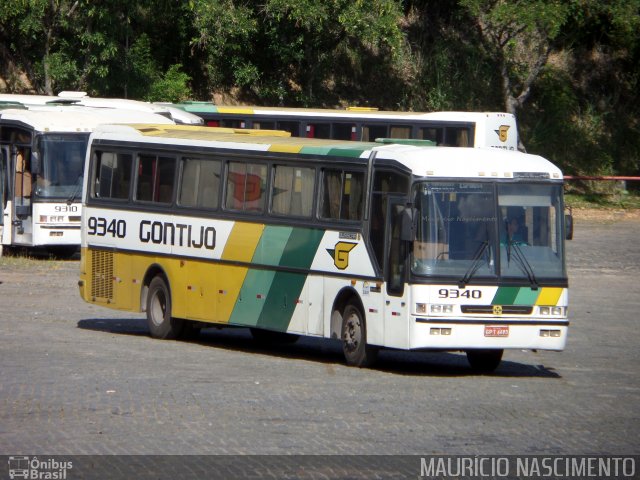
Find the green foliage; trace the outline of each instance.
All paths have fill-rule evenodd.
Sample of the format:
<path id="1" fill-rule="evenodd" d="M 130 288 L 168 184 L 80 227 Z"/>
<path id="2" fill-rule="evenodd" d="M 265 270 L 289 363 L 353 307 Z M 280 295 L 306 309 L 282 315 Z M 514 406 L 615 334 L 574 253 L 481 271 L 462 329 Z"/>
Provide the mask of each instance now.
<path id="1" fill-rule="evenodd" d="M 187 74 L 181 71 L 182 65 L 177 64 L 171 66 L 166 73 L 153 82 L 150 87 L 149 92 L 146 97 L 146 100 L 153 101 L 178 102 L 188 100 L 191 96 L 191 91 L 188 85 L 190 78 Z"/>
<path id="2" fill-rule="evenodd" d="M 640 174 L 640 0 L 450 0 L 264 0 L 260 3 L 247 0 L 119 0 L 5 0 L 0 3 L 0 75 L 10 90 L 54 93 L 64 89 L 85 90 L 92 95 L 174 101 L 190 98 L 209 100 L 214 93 L 224 93 L 246 103 L 309 107 L 363 105 L 405 110 L 505 110 L 517 113 L 521 137 L 528 151 L 546 155 L 569 173 Z"/>

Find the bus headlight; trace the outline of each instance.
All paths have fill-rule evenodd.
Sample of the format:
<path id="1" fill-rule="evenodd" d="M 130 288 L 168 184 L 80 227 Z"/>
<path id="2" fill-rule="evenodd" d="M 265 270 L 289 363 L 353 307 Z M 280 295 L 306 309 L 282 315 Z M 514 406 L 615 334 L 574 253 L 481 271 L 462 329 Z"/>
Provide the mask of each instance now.
<path id="1" fill-rule="evenodd" d="M 540 305 L 539 310 L 541 316 L 565 316 L 566 314 L 566 307 L 554 306 L 541 306 Z"/>
<path id="2" fill-rule="evenodd" d="M 449 313 L 453 313 L 453 305 L 447 304 L 432 304 L 430 307 L 430 312 L 433 313 L 441 313 L 445 314 Z"/>

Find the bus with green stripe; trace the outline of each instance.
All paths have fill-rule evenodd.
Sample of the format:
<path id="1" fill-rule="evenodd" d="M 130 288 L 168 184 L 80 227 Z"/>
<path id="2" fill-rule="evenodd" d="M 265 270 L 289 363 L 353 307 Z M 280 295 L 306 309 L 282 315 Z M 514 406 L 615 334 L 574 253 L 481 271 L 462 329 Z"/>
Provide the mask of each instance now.
<path id="1" fill-rule="evenodd" d="M 162 125 L 101 126 L 91 134 L 83 192 L 80 294 L 87 302 L 127 311 L 145 312 L 152 337 L 174 339 L 211 326 L 247 327 L 256 338 L 287 342 L 303 335 L 340 341 L 348 365 L 370 366 L 380 349 L 465 352 L 472 368 L 488 372 L 498 367 L 505 349 L 563 350 L 566 342 L 568 289 L 564 244 L 566 229 L 563 202 L 563 176 L 559 169 L 542 157 L 516 152 L 295 138 L 285 132 Z"/>
<path id="2" fill-rule="evenodd" d="M 201 117 L 207 126 L 249 129 L 275 129 L 287 131 L 296 137 L 334 139 L 358 141 L 374 141 L 379 138 L 430 140 L 441 146 L 447 146 L 502 149 L 516 151 L 520 145 L 515 115 L 502 112 L 472 112 L 456 111 L 422 112 L 383 111 L 376 108 L 360 107 L 349 107 L 342 109 L 287 108 L 283 107 L 215 105 L 209 102 L 186 101 L 173 104 L 159 104 L 183 110 Z"/>

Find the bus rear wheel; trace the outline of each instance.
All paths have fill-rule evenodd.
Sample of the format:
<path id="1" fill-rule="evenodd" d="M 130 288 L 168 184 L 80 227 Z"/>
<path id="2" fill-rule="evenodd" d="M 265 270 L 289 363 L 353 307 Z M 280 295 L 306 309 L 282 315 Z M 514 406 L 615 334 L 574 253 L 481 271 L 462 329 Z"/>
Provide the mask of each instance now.
<path id="1" fill-rule="evenodd" d="M 468 350 L 466 353 L 468 362 L 473 370 L 482 373 L 490 373 L 494 371 L 501 362 L 504 350 L 500 349 L 477 349 L 475 350 Z"/>
<path id="2" fill-rule="evenodd" d="M 345 308 L 343 315 L 341 335 L 344 356 L 348 365 L 360 367 L 367 367 L 372 365 L 376 359 L 378 350 L 377 348 L 367 344 L 366 326 L 363 315 L 359 307 L 350 302 Z"/>
<path id="3" fill-rule="evenodd" d="M 182 320 L 171 317 L 171 297 L 170 292 L 165 280 L 162 276 L 155 276 L 150 283 L 147 296 L 146 312 L 149 329 L 152 337 L 162 339 L 177 339 L 181 334 L 185 325 Z"/>

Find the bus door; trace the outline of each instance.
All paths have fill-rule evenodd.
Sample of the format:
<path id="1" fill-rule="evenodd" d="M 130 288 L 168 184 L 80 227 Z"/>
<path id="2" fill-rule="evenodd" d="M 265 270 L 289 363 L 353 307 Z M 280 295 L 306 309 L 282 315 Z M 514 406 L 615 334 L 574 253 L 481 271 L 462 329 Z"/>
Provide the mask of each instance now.
<path id="1" fill-rule="evenodd" d="M 385 345 L 391 347 L 406 347 L 408 340 L 408 325 L 407 320 L 409 313 L 406 284 L 407 270 L 408 243 L 401 238 L 404 217 L 406 213 L 406 198 L 389 195 L 387 207 L 385 241 L 384 276 L 385 283 L 384 302 L 384 331 Z"/>
<path id="2" fill-rule="evenodd" d="M 12 214 L 11 216 L 12 204 L 10 197 L 11 189 L 9 179 L 11 178 L 10 171 L 10 151 L 7 145 L 1 146 L 0 169 L 0 250 L 2 245 L 9 245 L 13 242 L 11 237 L 12 231 L 11 225 L 12 223 Z"/>
<path id="3" fill-rule="evenodd" d="M 12 205 L 10 214 L 11 222 L 11 239 L 14 244 L 30 245 L 32 242 L 32 176 L 30 166 L 30 153 L 29 149 L 14 146 L 11 151 L 11 155 L 13 163 L 13 186 Z"/>

